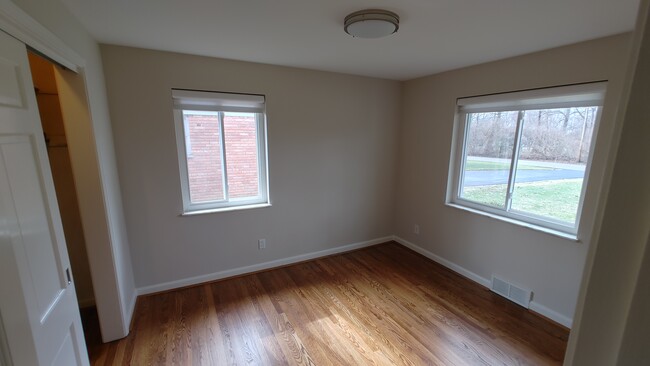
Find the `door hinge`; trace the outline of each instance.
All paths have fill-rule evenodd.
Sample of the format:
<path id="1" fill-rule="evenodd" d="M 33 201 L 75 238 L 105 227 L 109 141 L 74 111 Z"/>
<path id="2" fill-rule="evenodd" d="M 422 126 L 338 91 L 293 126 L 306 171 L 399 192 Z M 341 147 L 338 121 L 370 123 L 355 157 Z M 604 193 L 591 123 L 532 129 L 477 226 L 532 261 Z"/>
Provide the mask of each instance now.
<path id="1" fill-rule="evenodd" d="M 66 274 L 68 283 L 69 286 L 72 282 L 71 277 L 70 268 L 67 268 L 66 270 Z"/>

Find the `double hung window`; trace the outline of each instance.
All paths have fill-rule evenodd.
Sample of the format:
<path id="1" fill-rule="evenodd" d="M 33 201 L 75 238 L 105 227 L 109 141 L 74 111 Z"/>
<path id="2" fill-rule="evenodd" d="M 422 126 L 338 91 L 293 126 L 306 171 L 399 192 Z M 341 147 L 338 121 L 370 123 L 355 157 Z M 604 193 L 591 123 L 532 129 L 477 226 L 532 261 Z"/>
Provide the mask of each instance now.
<path id="1" fill-rule="evenodd" d="M 605 83 L 601 82 L 477 97 L 457 99 L 457 109 L 456 143 L 452 156 L 448 194 L 449 203 L 576 236 L 590 163 L 592 144 L 599 119 L 605 92 Z"/>
<path id="2" fill-rule="evenodd" d="M 265 97 L 261 95 L 239 94 L 195 91 L 172 89 L 173 101 L 184 213 L 194 213 L 265 205 L 269 204 L 268 195 L 266 147 Z"/>

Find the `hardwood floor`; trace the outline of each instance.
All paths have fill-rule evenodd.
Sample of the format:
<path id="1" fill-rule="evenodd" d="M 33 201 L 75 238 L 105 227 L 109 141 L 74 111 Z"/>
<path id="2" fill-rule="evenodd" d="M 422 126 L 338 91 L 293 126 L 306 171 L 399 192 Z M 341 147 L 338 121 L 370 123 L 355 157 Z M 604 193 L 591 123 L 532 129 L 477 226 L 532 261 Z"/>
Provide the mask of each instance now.
<path id="1" fill-rule="evenodd" d="M 135 312 L 133 329 L 127 338 L 107 344 L 88 344 L 93 365 L 148 365 L 152 364 L 195 365 L 282 365 L 546 365 L 561 364 L 566 346 L 569 331 L 496 295 L 479 285 L 395 243 L 388 243 L 357 251 L 272 270 L 170 292 L 139 298 Z"/>

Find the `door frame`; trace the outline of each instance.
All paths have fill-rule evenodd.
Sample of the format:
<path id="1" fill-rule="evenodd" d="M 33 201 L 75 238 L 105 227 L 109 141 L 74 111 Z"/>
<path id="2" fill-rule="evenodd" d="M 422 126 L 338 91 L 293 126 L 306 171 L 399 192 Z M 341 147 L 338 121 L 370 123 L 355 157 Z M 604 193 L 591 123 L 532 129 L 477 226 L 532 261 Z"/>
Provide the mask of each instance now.
<path id="1" fill-rule="evenodd" d="M 42 54 L 74 72 L 78 73 L 80 68 L 85 67 L 85 60 L 71 48 L 55 35 L 19 8 L 9 0 L 0 0 L 0 29 Z"/>
<path id="2" fill-rule="evenodd" d="M 111 233 L 108 208 L 106 204 L 107 197 L 103 185 L 103 179 L 98 159 L 84 159 L 86 168 L 90 167 L 94 176 L 90 179 L 79 179 L 79 167 L 75 175 L 75 151 L 72 147 L 74 141 L 69 141 L 73 173 L 77 187 L 77 194 L 80 201 L 84 200 L 84 195 L 93 194 L 95 198 L 100 195 L 101 206 L 91 210 L 80 210 L 89 259 L 90 269 L 94 286 L 95 300 L 99 315 L 103 341 L 106 342 L 121 338 L 128 334 L 133 309 L 123 310 L 120 290 L 119 273 L 117 273 L 113 239 Z M 85 119 L 87 134 L 91 139 L 93 153 L 99 154 L 91 113 L 85 72 L 86 60 L 57 36 L 16 5 L 10 0 L 0 0 L 0 29 L 22 42 L 32 49 L 78 75 L 82 85 L 77 85 L 76 92 L 85 93 Z M 78 159 L 87 152 L 80 148 L 77 152 Z M 90 230 L 98 224 L 102 225 L 102 229 Z M 106 263 L 107 256 L 111 257 L 111 263 Z M 129 301 L 134 305 L 134 299 L 127 299 Z M 89 174 L 84 168 L 84 176 Z"/>

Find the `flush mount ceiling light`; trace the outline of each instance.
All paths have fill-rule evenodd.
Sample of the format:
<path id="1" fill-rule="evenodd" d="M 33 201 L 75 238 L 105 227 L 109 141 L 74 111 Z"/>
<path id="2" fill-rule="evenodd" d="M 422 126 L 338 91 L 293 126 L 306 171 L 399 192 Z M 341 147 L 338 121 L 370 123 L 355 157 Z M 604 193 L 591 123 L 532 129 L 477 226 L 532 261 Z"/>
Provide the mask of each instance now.
<path id="1" fill-rule="evenodd" d="M 352 13 L 345 17 L 344 24 L 344 28 L 345 32 L 356 38 L 378 38 L 387 36 L 397 32 L 399 28 L 399 16 L 392 12 L 379 9 L 367 9 Z"/>

